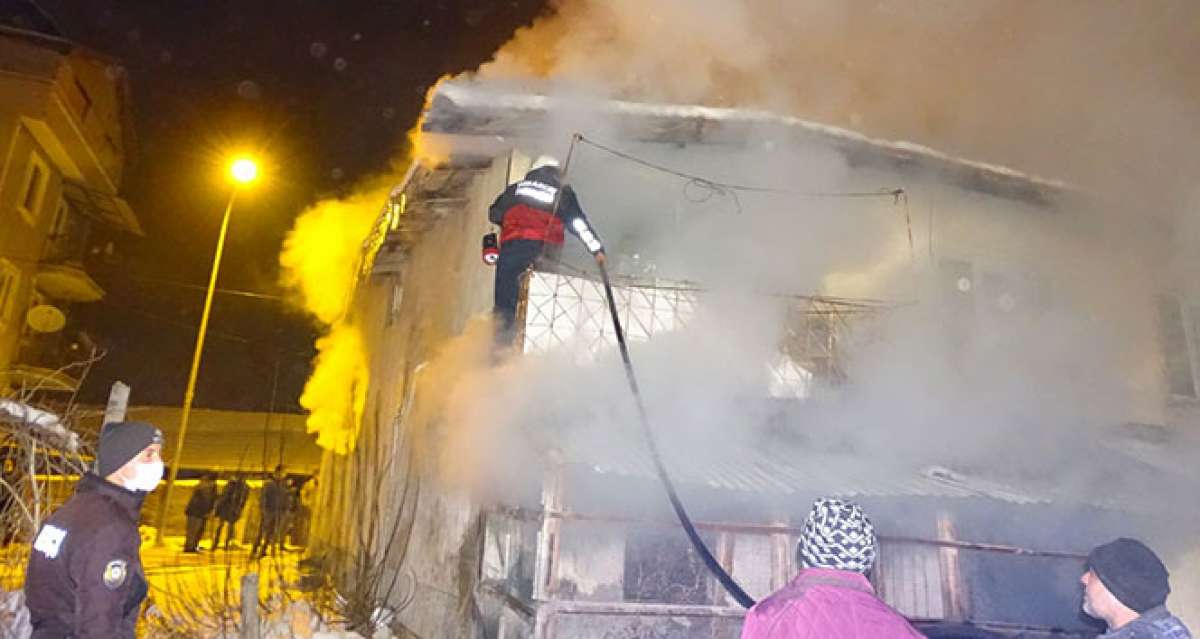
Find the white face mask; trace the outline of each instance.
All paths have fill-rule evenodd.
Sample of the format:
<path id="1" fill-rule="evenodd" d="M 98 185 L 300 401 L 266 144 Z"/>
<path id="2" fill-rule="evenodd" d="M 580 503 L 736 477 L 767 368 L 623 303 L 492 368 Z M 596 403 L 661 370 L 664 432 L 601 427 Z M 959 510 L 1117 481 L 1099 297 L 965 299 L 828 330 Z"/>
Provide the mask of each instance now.
<path id="1" fill-rule="evenodd" d="M 148 492 L 153 491 L 158 485 L 163 476 L 164 468 L 164 463 L 161 461 L 137 464 L 134 467 L 135 474 L 133 478 L 126 480 L 125 487 L 130 490 Z"/>

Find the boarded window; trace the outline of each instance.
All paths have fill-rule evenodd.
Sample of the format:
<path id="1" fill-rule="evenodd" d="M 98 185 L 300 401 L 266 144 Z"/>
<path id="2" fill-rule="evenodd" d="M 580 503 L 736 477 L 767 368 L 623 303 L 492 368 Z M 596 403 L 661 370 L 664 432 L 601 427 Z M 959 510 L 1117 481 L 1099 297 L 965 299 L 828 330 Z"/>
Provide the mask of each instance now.
<path id="1" fill-rule="evenodd" d="M 890 605 L 910 618 L 929 619 L 940 619 L 946 617 L 942 560 L 937 547 L 931 545 L 902 542 L 882 542 L 875 570 L 875 580 L 878 593 Z"/>

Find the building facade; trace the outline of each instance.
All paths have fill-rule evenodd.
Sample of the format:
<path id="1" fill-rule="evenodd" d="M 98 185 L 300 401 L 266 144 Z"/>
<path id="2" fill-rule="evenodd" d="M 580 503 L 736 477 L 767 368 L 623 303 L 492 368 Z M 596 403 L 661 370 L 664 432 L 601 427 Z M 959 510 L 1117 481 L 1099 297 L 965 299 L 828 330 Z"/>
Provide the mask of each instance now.
<path id="1" fill-rule="evenodd" d="M 1171 506 L 1196 480 L 1186 472 L 1196 425 L 1196 291 L 1172 277 L 1160 248 L 1169 228 L 1106 228 L 1103 203 L 1071 186 L 901 143 L 762 113 L 616 102 L 587 105 L 448 82 L 434 94 L 423 121 L 423 143 L 442 154 L 440 161 L 413 167 L 384 207 L 374 236 L 368 240 L 351 322 L 366 344 L 371 380 L 354 446 L 347 455 L 324 453 L 320 502 L 332 515 L 315 533 L 315 544 L 343 577 L 368 574 L 366 595 L 416 637 L 737 637 L 742 613 L 708 575 L 670 515 L 619 377 L 609 308 L 587 254 L 571 245 L 532 271 L 521 300 L 519 351 L 542 356 L 544 389 L 502 391 L 505 370 L 483 372 L 472 393 L 444 395 L 475 369 L 487 370 L 487 343 L 472 322 L 490 310 L 492 272 L 477 257 L 489 203 L 523 173 L 534 150 L 567 148 L 568 177 L 607 244 L 619 313 L 630 336 L 666 463 L 715 555 L 752 596 L 762 597 L 793 575 L 797 529 L 814 497 L 833 494 L 863 501 L 884 538 L 874 585 L 887 601 L 913 619 L 934 623 L 971 621 L 1007 636 L 1090 635 L 1078 613 L 1077 580 L 1088 547 L 1118 534 L 1144 534 L 1157 540 L 1176 568 L 1189 556 L 1197 516 Z M 705 420 L 706 397 L 672 398 L 677 389 L 726 365 L 688 359 L 688 338 L 732 342 L 730 365 L 754 346 L 762 365 L 737 387 L 729 433 L 689 432 L 687 422 Z M 751 293 L 723 306 L 752 303 L 737 336 L 705 333 L 703 310 L 723 307 L 718 285 L 732 271 Z M 1019 369 L 988 370 L 1010 350 L 1023 356 Z M 489 468 L 484 489 L 460 478 L 477 465 Z M 756 278 L 732 265 L 757 261 L 771 265 Z M 756 174 L 717 181 L 753 161 Z M 590 140 L 592 134 L 622 141 L 619 148 Z M 520 426 L 494 434 L 491 420 Z M 1178 535 L 1153 538 L 1174 524 Z"/>
<path id="2" fill-rule="evenodd" d="M 87 270 L 112 251 L 111 239 L 118 233 L 142 233 L 136 217 L 119 193 L 123 170 L 133 149 L 126 80 L 118 63 L 52 34 L 0 26 L 0 233 L 0 387 L 20 391 L 74 391 L 78 385 L 79 365 L 93 356 L 94 344 L 71 323 L 71 306 L 100 300 L 105 294 Z"/>

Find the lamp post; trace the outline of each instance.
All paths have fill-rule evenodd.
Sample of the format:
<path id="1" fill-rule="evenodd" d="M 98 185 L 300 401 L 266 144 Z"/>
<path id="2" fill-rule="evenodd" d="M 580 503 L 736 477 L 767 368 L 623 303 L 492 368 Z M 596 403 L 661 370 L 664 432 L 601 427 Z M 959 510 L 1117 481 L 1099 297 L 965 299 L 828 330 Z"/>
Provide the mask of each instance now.
<path id="1" fill-rule="evenodd" d="M 159 546 L 163 545 L 164 534 L 169 502 L 181 464 L 182 453 L 197 381 L 214 294 L 222 255 L 233 205 L 240 186 L 247 185 L 256 179 L 258 171 L 256 163 L 248 158 L 242 157 L 234 160 L 230 166 L 230 176 L 235 183 L 225 209 L 216 247 L 203 309 L 196 340 L 193 357 L 185 392 L 175 450 L 170 460 L 170 471 L 158 512 L 156 538 L 155 543 Z"/>

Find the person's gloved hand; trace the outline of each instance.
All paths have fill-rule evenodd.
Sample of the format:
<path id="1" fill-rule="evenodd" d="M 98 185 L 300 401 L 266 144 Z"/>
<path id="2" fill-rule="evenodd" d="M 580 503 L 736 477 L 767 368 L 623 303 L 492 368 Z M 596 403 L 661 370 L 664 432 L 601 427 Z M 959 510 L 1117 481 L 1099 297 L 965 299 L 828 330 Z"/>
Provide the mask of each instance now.
<path id="1" fill-rule="evenodd" d="M 603 266 L 606 264 L 606 256 L 603 250 L 601 250 L 594 254 L 594 257 L 598 265 Z"/>

